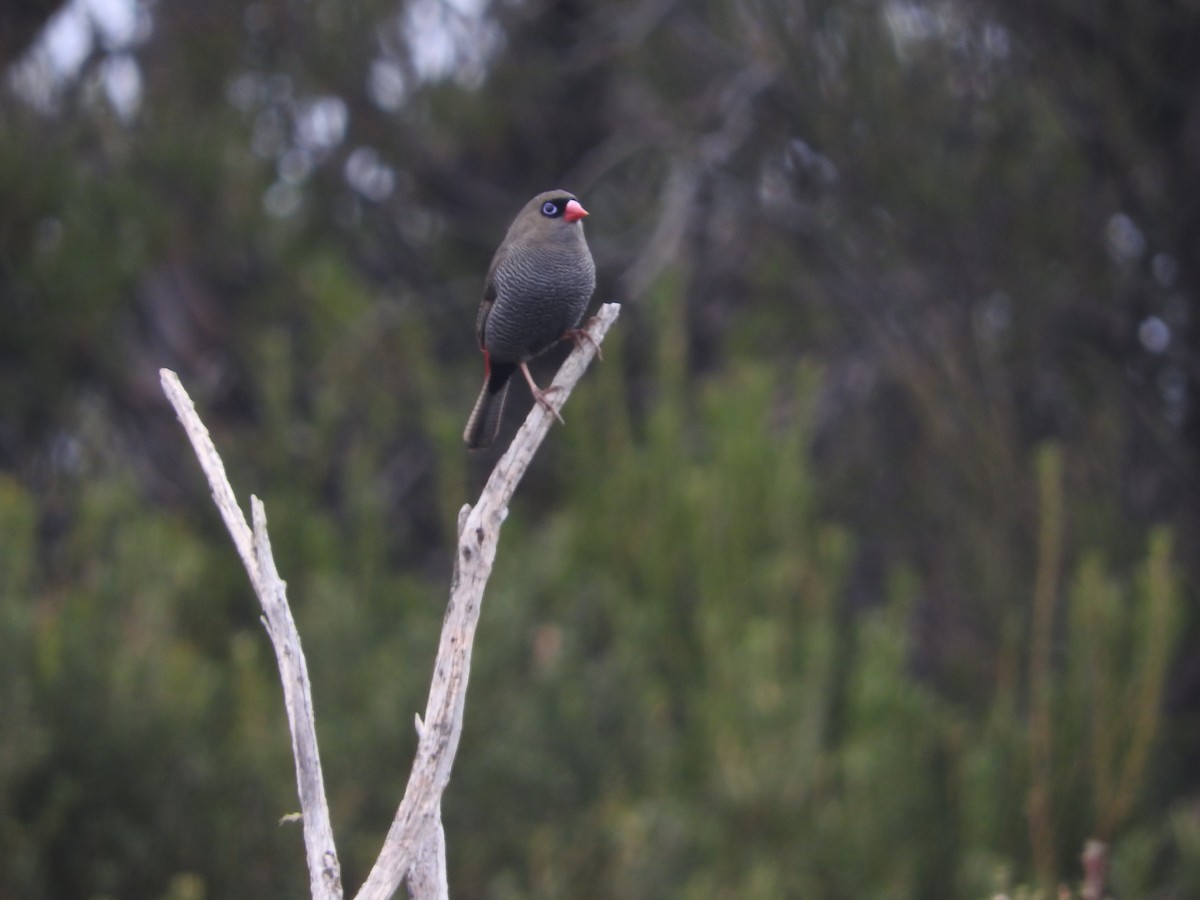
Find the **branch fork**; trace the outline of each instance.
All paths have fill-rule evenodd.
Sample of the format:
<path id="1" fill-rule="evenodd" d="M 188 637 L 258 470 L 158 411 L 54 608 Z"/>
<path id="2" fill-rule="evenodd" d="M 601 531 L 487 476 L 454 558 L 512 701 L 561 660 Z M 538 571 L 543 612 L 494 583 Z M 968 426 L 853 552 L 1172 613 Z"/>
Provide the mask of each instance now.
<path id="1" fill-rule="evenodd" d="M 549 391 L 551 411 L 536 403 L 506 452 L 497 463 L 475 507 L 464 505 L 458 517 L 458 542 L 451 588 L 425 714 L 414 717 L 419 743 L 407 787 L 376 862 L 356 896 L 357 900 L 387 900 L 406 879 L 410 898 L 442 900 L 448 897 L 444 835 L 440 809 L 461 734 L 472 650 L 484 592 L 496 554 L 500 528 L 514 492 L 563 404 L 599 350 L 600 344 L 621 310 L 618 304 L 605 304 L 580 333 L 584 336 L 561 367 Z M 311 893 L 314 900 L 342 900 L 343 888 L 320 764 L 309 678 L 300 639 L 286 596 L 286 585 L 276 570 L 268 535 L 265 506 L 251 495 L 251 523 L 247 523 L 210 436 L 174 371 L 161 369 L 162 386 L 192 444 L 263 610 L 263 621 L 276 653 L 293 747 Z"/>

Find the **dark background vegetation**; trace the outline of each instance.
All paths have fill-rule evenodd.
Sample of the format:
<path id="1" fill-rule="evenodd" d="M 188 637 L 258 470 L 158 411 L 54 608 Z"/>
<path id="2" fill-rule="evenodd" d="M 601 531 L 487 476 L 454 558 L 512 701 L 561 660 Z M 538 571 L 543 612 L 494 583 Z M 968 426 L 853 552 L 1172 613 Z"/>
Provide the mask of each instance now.
<path id="1" fill-rule="evenodd" d="M 482 274 L 510 216 L 535 191 L 563 185 L 584 199 L 602 299 L 625 304 L 618 326 L 536 462 L 508 520 L 481 627 L 462 747 L 444 809 L 456 898 L 973 898 L 1016 887 L 1078 886 L 1084 840 L 1108 841 L 1117 898 L 1200 897 L 1200 654 L 1196 653 L 1200 508 L 1200 9 L 1193 0 L 895 0 L 622 0 L 161 2 L 135 5 L 24 0 L 0 13 L 0 692 L 0 896 L 19 898 L 300 897 L 307 890 L 299 828 L 276 822 L 298 805 L 273 661 L 245 578 L 156 380 L 159 366 L 175 368 L 199 404 L 240 492 L 262 496 L 308 652 L 327 780 L 348 888 L 361 882 L 404 787 L 448 583 L 455 512 L 478 488 L 492 458 L 467 457 L 459 437 L 482 373 L 472 329 Z M 74 15 L 83 52 L 51 66 L 44 35 L 53 14 Z"/>

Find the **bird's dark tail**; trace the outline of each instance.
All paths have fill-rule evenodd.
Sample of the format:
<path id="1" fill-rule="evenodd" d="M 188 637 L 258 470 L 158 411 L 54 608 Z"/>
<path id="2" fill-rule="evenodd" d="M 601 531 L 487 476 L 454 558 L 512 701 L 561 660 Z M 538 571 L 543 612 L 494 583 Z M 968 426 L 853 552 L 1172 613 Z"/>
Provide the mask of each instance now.
<path id="1" fill-rule="evenodd" d="M 503 408 L 511 377 L 518 367 L 514 364 L 502 364 L 492 363 L 474 408 L 467 423 L 463 437 L 469 449 L 478 449 L 487 447 L 493 442 L 499 430 Z"/>

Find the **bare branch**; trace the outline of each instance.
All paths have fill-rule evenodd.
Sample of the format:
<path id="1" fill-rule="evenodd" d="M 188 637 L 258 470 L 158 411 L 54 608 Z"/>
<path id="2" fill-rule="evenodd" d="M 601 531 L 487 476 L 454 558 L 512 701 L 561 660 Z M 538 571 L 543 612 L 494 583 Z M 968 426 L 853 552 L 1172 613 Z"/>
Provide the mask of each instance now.
<path id="1" fill-rule="evenodd" d="M 445 850 L 445 840 L 439 801 L 436 812 L 434 826 L 422 844 L 416 860 L 406 876 L 405 880 L 410 900 L 449 900 Z M 424 724 L 419 714 L 414 714 L 415 726 L 419 740 L 424 736 Z M 460 510 L 460 525 L 463 516 Z"/>
<path id="2" fill-rule="evenodd" d="M 181 421 L 207 477 L 214 498 L 241 557 L 264 612 L 264 622 L 274 647 L 280 672 L 295 761 L 311 892 L 313 900 L 341 900 L 343 894 L 340 871 L 324 788 L 317 744 L 309 679 L 299 636 L 286 599 L 286 584 L 279 578 L 270 548 L 263 505 L 256 497 L 251 497 L 253 529 L 247 523 L 237 502 L 220 457 L 175 372 L 163 368 L 160 373 L 163 389 Z"/>
<path id="3" fill-rule="evenodd" d="M 513 493 L 556 416 L 536 403 L 510 446 L 495 467 L 474 510 L 465 505 L 459 514 L 458 543 L 453 579 L 424 720 L 417 716 L 418 750 L 406 791 L 378 859 L 357 897 L 361 900 L 387 900 L 406 878 L 411 897 L 421 900 L 448 900 L 444 836 L 439 808 L 460 739 L 472 648 L 484 590 L 495 556 L 500 529 Z M 295 761 L 312 895 L 315 900 L 341 900 L 343 894 L 317 746 L 309 678 L 296 626 L 286 599 L 286 584 L 279 577 L 272 557 L 263 503 L 251 496 L 253 529 L 245 520 L 212 440 L 174 372 L 164 369 L 159 371 L 164 389 L 190 439 L 264 611 L 264 621 L 274 647 L 281 675 Z M 617 304 L 606 304 L 586 327 L 587 336 L 563 364 L 547 394 L 556 411 L 561 408 L 586 369 L 621 309 Z"/>
<path id="4" fill-rule="evenodd" d="M 1081 857 L 1084 873 L 1084 880 L 1080 890 L 1080 900 L 1102 900 L 1106 895 L 1106 888 L 1109 863 L 1107 844 L 1097 839 L 1090 839 L 1085 842 L 1085 846 Z"/>
<path id="5" fill-rule="evenodd" d="M 440 830 L 440 799 L 447 784 L 459 742 L 473 643 L 484 591 L 494 561 L 500 528 L 515 490 L 554 419 L 540 404 L 536 404 L 494 469 L 474 509 L 465 506 L 461 512 L 454 575 L 416 757 L 406 791 L 379 856 L 356 900 L 388 900 L 411 869 L 433 828 Z M 559 371 L 547 396 L 559 410 L 591 361 L 621 309 L 618 304 L 605 304 L 585 328 L 591 340 L 580 340 Z"/>

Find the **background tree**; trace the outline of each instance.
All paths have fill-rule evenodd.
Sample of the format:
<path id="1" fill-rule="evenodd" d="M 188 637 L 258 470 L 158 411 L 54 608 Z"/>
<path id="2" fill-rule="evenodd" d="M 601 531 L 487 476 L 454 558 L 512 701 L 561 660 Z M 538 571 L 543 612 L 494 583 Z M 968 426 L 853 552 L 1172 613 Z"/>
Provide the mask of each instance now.
<path id="1" fill-rule="evenodd" d="M 585 197 L 602 298 L 625 303 L 621 324 L 532 472 L 509 524 L 480 637 L 476 687 L 445 815 L 455 896 L 983 896 L 1009 883 L 1073 881 L 1086 837 L 1109 841 L 1118 896 L 1188 896 L 1198 892 L 1195 744 L 1196 633 L 1197 487 L 1197 14 L 1190 3 L 853 2 L 770 0 L 300 3 L 68 4 L 57 11 L 12 3 L 1 9 L 0 206 L 0 894 L 28 897 L 298 895 L 305 883 L 299 834 L 273 824 L 295 801 L 271 659 L 232 559 L 157 387 L 158 367 L 175 368 L 209 416 L 237 482 L 265 499 L 307 649 L 346 884 L 362 879 L 399 795 L 440 617 L 456 511 L 491 462 L 464 455 L 458 438 L 479 376 L 471 326 L 489 252 L 522 199 L 554 183 Z"/>

